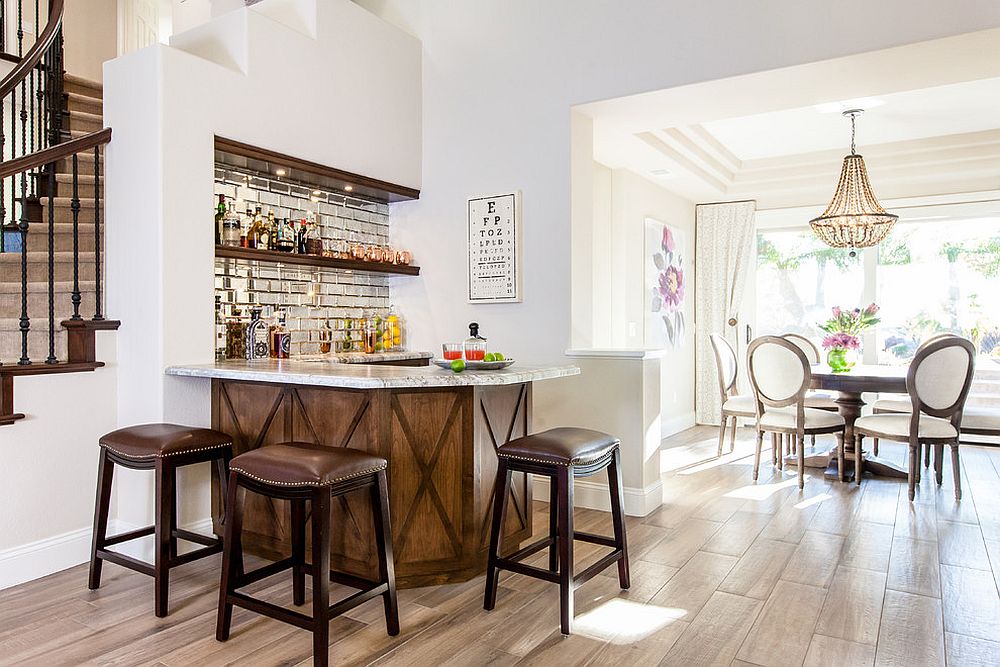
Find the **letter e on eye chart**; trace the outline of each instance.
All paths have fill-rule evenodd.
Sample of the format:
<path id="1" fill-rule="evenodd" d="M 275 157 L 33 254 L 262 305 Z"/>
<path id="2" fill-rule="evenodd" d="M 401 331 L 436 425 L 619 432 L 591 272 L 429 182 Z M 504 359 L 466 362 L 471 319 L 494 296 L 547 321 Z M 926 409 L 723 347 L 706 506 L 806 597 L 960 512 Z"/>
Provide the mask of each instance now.
<path id="1" fill-rule="evenodd" d="M 469 303 L 494 303 L 517 302 L 521 301 L 520 250 L 521 237 L 520 222 L 520 192 L 494 196 L 468 199 L 468 267 Z"/>

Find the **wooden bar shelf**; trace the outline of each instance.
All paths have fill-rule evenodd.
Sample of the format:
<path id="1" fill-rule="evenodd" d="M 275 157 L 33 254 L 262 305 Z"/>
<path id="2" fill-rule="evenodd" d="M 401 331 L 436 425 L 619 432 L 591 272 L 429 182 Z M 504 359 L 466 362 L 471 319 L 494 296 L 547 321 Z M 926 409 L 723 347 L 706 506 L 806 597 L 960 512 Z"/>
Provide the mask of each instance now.
<path id="1" fill-rule="evenodd" d="M 403 265 L 348 259 L 331 258 L 327 257 L 229 246 L 215 245 L 215 257 L 223 258 L 247 261 L 253 261 L 310 266 L 322 268 L 414 276 L 419 275 L 420 267 L 412 265 Z"/>

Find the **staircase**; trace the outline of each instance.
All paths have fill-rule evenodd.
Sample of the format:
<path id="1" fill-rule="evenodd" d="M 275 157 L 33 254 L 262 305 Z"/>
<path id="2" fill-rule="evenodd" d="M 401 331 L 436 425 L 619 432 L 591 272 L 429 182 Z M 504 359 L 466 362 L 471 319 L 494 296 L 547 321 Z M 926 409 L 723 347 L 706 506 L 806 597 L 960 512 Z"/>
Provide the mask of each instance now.
<path id="1" fill-rule="evenodd" d="M 68 361 L 67 329 L 59 324 L 73 315 L 73 183 L 72 158 L 56 161 L 54 197 L 49 197 L 47 177 L 40 177 L 36 200 L 30 203 L 29 222 L 33 231 L 28 237 L 28 313 L 45 313 L 48 307 L 48 234 L 49 206 L 53 206 L 54 228 L 54 321 L 56 325 L 54 337 L 55 356 L 58 361 Z M 77 195 L 80 201 L 78 220 L 80 313 L 96 313 L 96 285 L 94 213 L 95 205 L 94 157 L 91 153 L 77 158 Z M 22 338 L 19 325 L 21 298 L 20 253 L 0 252 L 0 363 L 11 363 L 20 359 Z M 66 138 L 76 139 L 103 128 L 101 84 L 65 74 L 64 78 L 63 133 Z M 33 324 L 28 336 L 28 358 L 43 360 L 48 356 L 49 335 L 48 320 L 44 318 Z M 103 220 L 103 187 L 99 192 L 101 220 Z"/>
<path id="2" fill-rule="evenodd" d="M 105 365 L 96 359 L 96 331 L 117 329 L 120 323 L 103 317 L 103 148 L 111 139 L 111 129 L 103 127 L 101 84 L 65 74 L 63 66 L 62 16 L 65 0 L 36 1 L 8 0 L 0 4 L 0 25 L 15 26 L 16 44 L 5 44 L 0 36 L 0 57 L 16 64 L 0 82 L 0 226 L 4 232 L 0 244 L 0 426 L 12 424 L 25 416 L 14 411 L 14 379 L 20 376 L 92 371 Z M 28 15 L 34 4 L 35 22 L 23 25 L 21 18 Z M 33 28 L 34 41 L 24 37 Z M 48 16 L 42 30 L 40 16 Z"/>

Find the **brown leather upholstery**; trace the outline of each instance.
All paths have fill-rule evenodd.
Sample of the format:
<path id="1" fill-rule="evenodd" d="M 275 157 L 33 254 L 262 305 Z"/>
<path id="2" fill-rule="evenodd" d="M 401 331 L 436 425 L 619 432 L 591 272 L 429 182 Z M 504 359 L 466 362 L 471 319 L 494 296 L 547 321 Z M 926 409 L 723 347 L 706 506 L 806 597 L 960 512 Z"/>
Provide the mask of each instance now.
<path id="1" fill-rule="evenodd" d="M 227 434 L 209 429 L 163 423 L 138 425 L 117 430 L 100 437 L 100 444 L 116 454 L 133 459 L 147 459 L 171 456 L 227 447 L 232 445 L 232 438 Z"/>
<path id="2" fill-rule="evenodd" d="M 601 432 L 587 429 L 568 427 L 560 427 L 516 439 L 498 448 L 498 456 L 512 459 L 565 466 L 572 465 L 582 465 L 594 462 L 610 454 L 620 443 L 619 439 Z"/>
<path id="3" fill-rule="evenodd" d="M 354 449 L 339 447 L 329 447 L 307 443 L 291 442 L 251 450 L 232 459 L 229 469 L 261 482 L 283 486 L 325 486 L 341 481 L 374 473 L 387 467 L 387 460 Z"/>

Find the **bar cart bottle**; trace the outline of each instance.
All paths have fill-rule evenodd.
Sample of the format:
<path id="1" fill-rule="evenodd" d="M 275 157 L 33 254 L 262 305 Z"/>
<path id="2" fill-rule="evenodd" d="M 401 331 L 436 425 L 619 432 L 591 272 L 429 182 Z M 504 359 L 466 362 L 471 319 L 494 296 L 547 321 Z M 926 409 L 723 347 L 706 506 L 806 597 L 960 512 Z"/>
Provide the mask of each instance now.
<path id="1" fill-rule="evenodd" d="M 487 350 L 487 340 L 479 334 L 479 324 L 474 322 L 469 324 L 470 336 L 463 342 L 465 357 L 466 361 L 483 361 Z"/>

